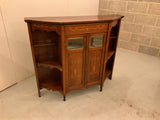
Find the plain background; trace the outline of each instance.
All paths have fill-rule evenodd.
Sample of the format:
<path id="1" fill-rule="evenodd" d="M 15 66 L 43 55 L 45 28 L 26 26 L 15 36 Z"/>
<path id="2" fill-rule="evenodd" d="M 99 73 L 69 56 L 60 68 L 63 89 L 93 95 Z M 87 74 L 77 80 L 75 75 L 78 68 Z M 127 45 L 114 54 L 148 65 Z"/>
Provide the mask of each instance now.
<path id="1" fill-rule="evenodd" d="M 30 46 L 28 32 L 27 25 L 24 21 L 24 17 L 29 17 L 34 16 L 32 17 L 41 16 L 71 16 L 92 15 L 98 15 L 99 0 L 78 0 L 80 1 L 74 0 L 0 0 L 0 91 L 15 83 L 25 79 L 33 75 L 34 73 L 33 65 Z"/>

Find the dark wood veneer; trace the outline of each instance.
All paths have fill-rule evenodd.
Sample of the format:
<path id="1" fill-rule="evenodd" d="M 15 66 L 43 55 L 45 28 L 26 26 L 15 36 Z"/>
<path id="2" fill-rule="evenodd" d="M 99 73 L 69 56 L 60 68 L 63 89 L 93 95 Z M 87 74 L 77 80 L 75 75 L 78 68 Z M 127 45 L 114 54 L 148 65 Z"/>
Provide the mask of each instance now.
<path id="1" fill-rule="evenodd" d="M 91 15 L 89 16 L 67 16 L 63 17 L 65 16 L 59 17 L 26 17 L 25 20 L 27 22 L 38 22 L 45 23 L 60 24 L 77 24 L 86 23 L 84 24 L 89 23 L 95 23 L 106 22 L 110 22 L 121 19 L 122 18 L 124 17 L 120 15 Z"/>
<path id="2" fill-rule="evenodd" d="M 34 65 L 36 76 L 39 97 L 41 96 L 40 89 L 45 88 L 49 90 L 57 90 L 64 95 L 64 101 L 66 94 L 72 90 L 76 90 L 80 89 L 87 88 L 94 85 L 100 85 L 100 91 L 102 91 L 103 84 L 106 78 L 112 79 L 113 68 L 116 52 L 118 38 L 121 19 L 124 16 L 118 15 L 96 15 L 92 16 L 81 16 L 59 17 L 36 17 L 24 18 L 28 25 L 31 47 Z"/>

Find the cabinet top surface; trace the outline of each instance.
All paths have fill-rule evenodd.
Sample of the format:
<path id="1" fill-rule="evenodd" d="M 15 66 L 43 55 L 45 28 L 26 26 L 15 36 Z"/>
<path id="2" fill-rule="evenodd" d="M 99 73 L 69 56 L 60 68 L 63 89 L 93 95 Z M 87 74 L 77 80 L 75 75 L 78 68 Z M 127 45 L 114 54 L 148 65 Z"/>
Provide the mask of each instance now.
<path id="1" fill-rule="evenodd" d="M 25 17 L 25 21 L 28 22 L 40 22 L 47 23 L 62 24 L 67 24 L 82 23 L 89 23 L 104 22 L 109 22 L 123 18 L 125 16 L 117 15 L 93 15 L 91 16 L 71 16 L 55 17 Z"/>

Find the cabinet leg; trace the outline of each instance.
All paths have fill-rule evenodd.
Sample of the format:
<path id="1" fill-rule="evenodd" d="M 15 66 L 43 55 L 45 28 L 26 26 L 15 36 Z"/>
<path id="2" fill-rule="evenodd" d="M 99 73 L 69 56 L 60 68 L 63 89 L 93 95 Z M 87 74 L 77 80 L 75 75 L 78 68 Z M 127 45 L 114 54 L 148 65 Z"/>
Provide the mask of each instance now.
<path id="1" fill-rule="evenodd" d="M 41 97 L 41 94 L 39 89 L 38 92 L 38 96 Z"/>
<path id="2" fill-rule="evenodd" d="M 112 72 L 108 77 L 111 81 L 112 79 Z"/>
<path id="3" fill-rule="evenodd" d="M 102 92 L 102 85 L 100 85 L 100 92 Z"/>
<path id="4" fill-rule="evenodd" d="M 66 96 L 63 96 L 63 101 L 66 101 Z"/>

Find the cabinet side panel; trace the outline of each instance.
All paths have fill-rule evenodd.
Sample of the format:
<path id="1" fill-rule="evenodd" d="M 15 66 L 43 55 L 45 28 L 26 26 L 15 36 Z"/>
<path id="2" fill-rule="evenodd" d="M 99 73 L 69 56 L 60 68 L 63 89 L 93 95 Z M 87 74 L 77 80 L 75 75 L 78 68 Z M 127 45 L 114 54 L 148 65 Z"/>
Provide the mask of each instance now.
<path id="1" fill-rule="evenodd" d="M 111 29 L 111 24 L 109 24 L 107 38 L 106 37 L 105 48 L 105 52 L 104 59 L 103 70 L 103 74 L 102 83 L 101 83 L 103 87 L 103 84 L 106 78 L 107 78 L 105 74 L 106 70 L 105 72 L 106 64 L 106 62 L 108 50 L 109 41 Z"/>
<path id="2" fill-rule="evenodd" d="M 102 85 L 103 87 L 103 84 L 106 78 L 109 77 L 107 78 L 112 79 L 112 76 L 114 64 L 116 52 L 117 48 L 118 40 L 119 33 L 121 20 L 116 20 L 118 21 L 113 21 L 113 22 L 109 24 L 109 27 L 107 39 L 105 51 L 105 55 L 103 68 L 103 72 Z M 116 28 L 116 31 L 112 29 L 112 28 Z"/>
<path id="3" fill-rule="evenodd" d="M 34 65 L 34 68 L 36 77 L 37 85 L 38 93 L 39 97 L 41 97 L 40 90 L 39 82 L 37 69 L 36 66 L 35 56 L 33 46 L 32 42 L 33 44 L 32 37 L 32 32 L 30 23 L 27 23 L 29 35 L 31 48 L 33 61 Z"/>
<path id="4" fill-rule="evenodd" d="M 115 45 L 115 53 L 112 67 L 112 71 L 109 77 L 110 81 L 112 78 L 113 71 L 115 60 L 116 54 L 118 42 L 119 35 L 121 22 L 121 19 L 117 21 L 117 24 L 118 28 L 116 29 L 118 29 L 116 41 L 117 41 Z"/>

